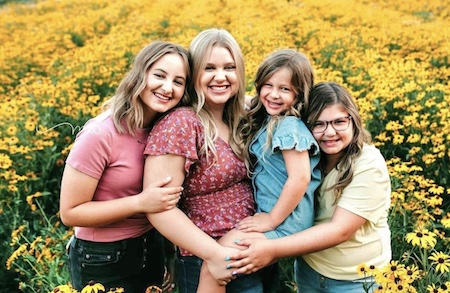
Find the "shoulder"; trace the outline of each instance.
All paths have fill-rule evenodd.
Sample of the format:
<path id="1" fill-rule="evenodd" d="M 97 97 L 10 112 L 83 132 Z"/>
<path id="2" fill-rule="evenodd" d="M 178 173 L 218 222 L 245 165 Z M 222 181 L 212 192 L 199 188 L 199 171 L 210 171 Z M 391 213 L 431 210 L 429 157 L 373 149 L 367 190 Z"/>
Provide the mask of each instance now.
<path id="1" fill-rule="evenodd" d="M 364 144 L 361 154 L 356 160 L 355 165 L 355 177 L 359 174 L 366 174 L 363 176 L 367 177 L 367 180 L 378 180 L 375 178 L 382 178 L 389 179 L 389 174 L 386 162 L 384 158 L 379 149 L 372 145 Z"/>
<path id="2" fill-rule="evenodd" d="M 386 166 L 386 163 L 384 158 L 379 149 L 374 146 L 375 145 L 364 144 L 362 149 L 361 154 L 356 160 L 357 164 L 362 165 L 381 165 Z"/>
<path id="3" fill-rule="evenodd" d="M 300 118 L 293 116 L 287 116 L 280 120 L 273 135 L 272 142 L 273 148 L 288 149 L 296 149 L 297 151 L 301 151 L 310 150 L 312 154 L 319 154 L 319 148 L 316 141 L 304 123 Z"/>
<path id="4" fill-rule="evenodd" d="M 195 121 L 199 121 L 198 117 L 195 111 L 190 107 L 179 107 L 172 110 L 168 113 L 162 118 L 160 120 L 158 123 L 168 123 L 170 120 L 172 123 L 177 121 L 181 122 L 182 121 L 187 122 L 185 121 L 190 121 L 194 122 Z"/>
<path id="5" fill-rule="evenodd" d="M 110 112 L 107 111 L 87 121 L 83 127 L 77 137 L 82 136 L 91 136 L 97 138 L 105 137 L 110 136 L 115 136 L 118 132 L 115 126 Z"/>
<path id="6" fill-rule="evenodd" d="M 188 107 L 180 107 L 172 110 L 159 120 L 155 125 L 151 131 L 151 135 L 161 134 L 161 133 L 173 135 L 175 134 L 183 136 L 187 135 L 191 135 L 198 132 L 201 132 L 201 123 L 196 113 L 192 108 Z"/>
<path id="7" fill-rule="evenodd" d="M 277 131 L 279 131 L 285 133 L 300 132 L 300 133 L 304 131 L 309 131 L 307 127 L 303 121 L 299 118 L 294 116 L 286 116 L 281 119 L 277 127 Z"/>

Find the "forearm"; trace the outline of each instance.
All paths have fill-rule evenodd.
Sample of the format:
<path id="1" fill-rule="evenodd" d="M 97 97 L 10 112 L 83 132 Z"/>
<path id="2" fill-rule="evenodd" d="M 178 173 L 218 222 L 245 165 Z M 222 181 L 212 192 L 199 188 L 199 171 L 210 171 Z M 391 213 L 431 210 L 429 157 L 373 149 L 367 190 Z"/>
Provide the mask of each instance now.
<path id="1" fill-rule="evenodd" d="M 132 196 L 126 197 L 112 200 L 102 201 L 89 201 L 64 211 L 64 215 L 62 218 L 65 225 L 72 226 L 95 227 L 103 226 L 122 220 L 140 212 L 137 208 L 136 199 Z"/>
<path id="2" fill-rule="evenodd" d="M 174 244 L 190 252 L 200 258 L 206 261 L 210 260 L 222 247 L 212 238 L 200 229 L 180 210 L 177 207 L 168 211 L 157 213 L 148 213 L 147 217 L 153 226 L 164 236 Z"/>
<path id="3" fill-rule="evenodd" d="M 301 178 L 298 182 L 288 178 L 276 203 L 272 210 L 269 213 L 275 227 L 275 228 L 283 222 L 292 212 L 297 206 L 303 197 L 306 190 L 309 182 L 308 178 Z"/>

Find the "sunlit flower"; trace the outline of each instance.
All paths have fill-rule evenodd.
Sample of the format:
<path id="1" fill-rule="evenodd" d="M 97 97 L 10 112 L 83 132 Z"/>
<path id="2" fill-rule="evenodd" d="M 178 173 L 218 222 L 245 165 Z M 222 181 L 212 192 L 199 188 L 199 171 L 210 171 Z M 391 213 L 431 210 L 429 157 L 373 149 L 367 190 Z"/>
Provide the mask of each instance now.
<path id="1" fill-rule="evenodd" d="M 412 243 L 412 245 L 417 246 L 419 246 L 426 249 L 431 248 L 433 248 L 436 244 L 436 234 L 427 230 L 428 229 L 421 229 L 414 232 L 408 233 L 405 238 L 408 243 Z"/>
<path id="2" fill-rule="evenodd" d="M 76 293 L 77 291 L 72 286 L 68 285 L 59 285 L 50 292 L 55 293 Z"/>
<path id="3" fill-rule="evenodd" d="M 440 186 L 434 186 L 430 188 L 429 191 L 430 192 L 437 195 L 443 194 L 445 190 L 444 187 Z"/>
<path id="4" fill-rule="evenodd" d="M 440 271 L 442 275 L 443 274 L 450 271 L 450 259 L 449 255 L 445 254 L 442 252 L 433 252 L 431 256 L 429 256 L 429 258 L 436 267 L 436 271 Z"/>
<path id="5" fill-rule="evenodd" d="M 363 263 L 357 266 L 357 271 L 359 275 L 363 276 L 367 276 L 367 267 L 365 263 Z"/>
<path id="6" fill-rule="evenodd" d="M 17 132 L 17 127 L 14 125 L 10 125 L 7 130 L 6 133 L 11 136 L 15 135 Z"/>
<path id="7" fill-rule="evenodd" d="M 420 272 L 419 268 L 415 265 L 410 265 L 412 266 L 407 266 L 405 270 L 406 270 L 406 276 L 408 277 L 409 283 L 411 283 L 420 277 Z"/>
<path id="8" fill-rule="evenodd" d="M 7 169 L 11 167 L 13 162 L 7 154 L 0 153 L 0 169 Z"/>
<path id="9" fill-rule="evenodd" d="M 99 291 L 100 290 L 105 291 L 105 289 L 103 285 L 99 283 L 95 283 L 94 281 L 89 281 L 88 285 L 87 285 L 82 289 L 81 293 L 98 293 Z"/>
<path id="10" fill-rule="evenodd" d="M 440 293 L 439 286 L 438 288 L 435 284 L 432 284 L 428 285 L 426 289 L 427 289 L 427 292 L 432 293 Z"/>

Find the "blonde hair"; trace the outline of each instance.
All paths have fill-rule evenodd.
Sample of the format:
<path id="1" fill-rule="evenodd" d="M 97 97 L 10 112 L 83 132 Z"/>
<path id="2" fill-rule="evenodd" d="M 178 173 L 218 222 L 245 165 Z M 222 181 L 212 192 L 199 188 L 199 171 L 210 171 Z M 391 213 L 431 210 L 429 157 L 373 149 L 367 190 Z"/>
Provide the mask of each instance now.
<path id="1" fill-rule="evenodd" d="M 192 106 L 195 110 L 204 128 L 204 138 L 205 142 L 200 152 L 206 155 L 207 160 L 210 165 L 214 164 L 217 160 L 217 152 L 214 143 L 218 136 L 218 130 L 215 124 L 211 113 L 205 101 L 206 97 L 201 88 L 201 78 L 208 60 L 204 56 L 209 56 L 213 47 L 222 47 L 227 49 L 233 58 L 236 66 L 236 73 L 238 81 L 238 92 L 226 102 L 223 115 L 223 120 L 230 131 L 229 144 L 235 154 L 243 159 L 242 149 L 243 145 L 240 134 L 239 127 L 240 122 L 245 113 L 244 107 L 245 95 L 245 70 L 243 57 L 239 45 L 232 35 L 224 29 L 212 28 L 200 32 L 192 41 L 189 48 L 190 59 L 190 63 L 192 70 L 192 81 L 189 87 L 189 93 L 192 99 Z M 213 161 L 209 161 L 210 153 L 213 157 Z"/>
<path id="2" fill-rule="evenodd" d="M 314 83 L 314 74 L 313 69 L 309 60 L 305 55 L 297 51 L 290 49 L 282 49 L 274 52 L 267 56 L 258 68 L 256 75 L 254 84 L 256 89 L 256 95 L 253 99 L 248 114 L 248 124 L 244 126 L 243 135 L 245 140 L 244 155 L 247 167 L 249 171 L 253 168 L 253 164 L 254 160 L 251 156 L 249 149 L 250 145 L 260 129 L 262 128 L 266 121 L 268 115 L 260 99 L 260 93 L 263 86 L 276 72 L 284 68 L 288 70 L 291 74 L 291 84 L 295 94 L 295 99 L 291 105 L 291 107 L 284 112 L 277 115 L 273 115 L 267 124 L 267 142 L 265 148 L 270 148 L 273 132 L 278 122 L 286 116 L 295 116 L 301 118 L 304 110 L 308 105 L 310 91 Z"/>
<path id="3" fill-rule="evenodd" d="M 167 54 L 177 54 L 181 56 L 186 70 L 185 75 L 189 80 L 190 73 L 188 53 L 182 46 L 168 42 L 162 41 L 154 41 L 142 49 L 135 58 L 133 66 L 126 76 L 119 85 L 114 96 L 103 104 L 103 110 L 112 109 L 112 115 L 115 126 L 120 133 L 127 132 L 134 135 L 137 129 L 144 127 L 144 110 L 145 106 L 140 97 L 141 92 L 145 89 L 148 70 L 161 58 Z M 189 98 L 186 88 L 183 97 L 179 104 L 184 105 L 190 104 Z M 125 130 L 122 121 L 127 125 Z"/>
<path id="4" fill-rule="evenodd" d="M 353 124 L 353 137 L 336 166 L 338 171 L 337 182 L 327 190 L 334 189 L 335 203 L 339 200 L 344 188 L 349 185 L 353 177 L 353 170 L 356 158 L 360 156 L 364 143 L 371 143 L 371 135 L 363 126 L 362 119 L 358 111 L 357 106 L 350 93 L 342 86 L 334 82 L 321 82 L 314 86 L 310 95 L 310 104 L 307 111 L 307 123 L 310 128 L 315 124 L 323 110 L 329 106 L 338 105 L 351 116 L 351 120 Z M 324 167 L 326 163 L 326 156 L 322 153 L 320 166 Z"/>

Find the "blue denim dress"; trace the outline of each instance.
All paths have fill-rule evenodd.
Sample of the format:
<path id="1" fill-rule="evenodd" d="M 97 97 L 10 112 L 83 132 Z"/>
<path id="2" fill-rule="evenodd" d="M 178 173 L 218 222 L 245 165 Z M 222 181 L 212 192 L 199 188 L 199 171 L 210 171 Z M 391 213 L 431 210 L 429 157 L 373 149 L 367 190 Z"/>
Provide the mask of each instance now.
<path id="1" fill-rule="evenodd" d="M 286 150 L 309 151 L 310 159 L 311 180 L 304 196 L 292 213 L 275 230 L 269 231 L 264 233 L 267 238 L 277 238 L 289 235 L 305 229 L 312 226 L 314 221 L 314 192 L 320 184 L 321 177 L 321 173 L 318 167 L 320 155 L 319 146 L 310 131 L 301 119 L 293 116 L 287 116 L 278 122 L 273 131 L 272 139 L 268 148 L 267 145 L 267 124 L 260 130 L 253 141 L 250 146 L 250 152 L 258 159 L 255 168 L 252 178 L 255 194 L 255 199 L 257 206 L 257 212 L 270 212 L 275 205 L 286 181 L 288 176 L 283 156 L 281 151 Z"/>

